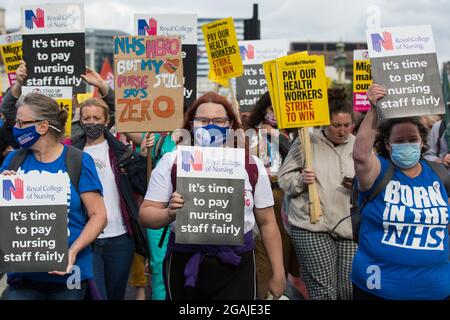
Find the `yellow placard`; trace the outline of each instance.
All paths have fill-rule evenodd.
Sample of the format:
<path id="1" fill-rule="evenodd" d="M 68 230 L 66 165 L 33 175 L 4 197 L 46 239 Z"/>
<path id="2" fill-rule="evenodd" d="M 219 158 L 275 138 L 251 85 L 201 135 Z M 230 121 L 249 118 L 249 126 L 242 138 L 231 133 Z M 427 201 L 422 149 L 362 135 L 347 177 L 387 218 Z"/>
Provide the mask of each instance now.
<path id="1" fill-rule="evenodd" d="M 78 104 L 81 104 L 87 100 L 93 97 L 93 93 L 89 93 L 90 92 L 86 93 L 81 93 L 77 94 L 77 100 Z"/>
<path id="2" fill-rule="evenodd" d="M 290 56 L 276 60 L 277 78 L 278 89 L 273 88 L 279 92 L 279 108 L 278 113 L 281 117 L 277 120 L 279 129 L 286 128 L 294 128 L 316 126 L 329 125 L 330 122 L 329 117 L 326 76 L 325 71 L 325 62 L 323 56 Z"/>
<path id="3" fill-rule="evenodd" d="M 59 104 L 61 109 L 63 108 L 67 111 L 68 115 L 68 116 L 65 127 L 65 137 L 71 137 L 71 133 L 72 113 L 72 99 L 63 99 L 55 98 L 55 101 Z"/>
<path id="4" fill-rule="evenodd" d="M 15 72 L 19 66 L 20 62 L 23 58 L 22 51 L 22 41 L 16 42 L 3 45 L 0 46 L 0 51 L 1 51 L 6 72 L 10 86 L 14 85 L 16 81 L 16 76 Z"/>
<path id="5" fill-rule="evenodd" d="M 279 93 L 277 79 L 278 79 L 277 74 L 276 61 L 283 61 L 286 59 L 291 59 L 308 56 L 308 51 L 302 51 L 285 57 L 281 57 L 276 59 L 270 60 L 263 63 L 263 68 L 271 100 L 277 120 L 281 118 L 279 102 Z"/>
<path id="6" fill-rule="evenodd" d="M 275 60 L 270 60 L 263 63 L 262 64 L 265 77 L 269 94 L 272 104 L 272 106 L 276 103 L 274 94 L 273 83 L 274 81 L 273 76 L 271 72 L 271 68 L 270 65 L 274 63 Z"/>
<path id="7" fill-rule="evenodd" d="M 372 84 L 371 67 L 370 59 L 368 58 L 366 50 L 354 50 L 353 73 L 353 106 L 355 111 L 360 112 L 367 112 L 370 108 L 370 103 L 367 97 L 366 93 L 370 85 Z"/>
<path id="8" fill-rule="evenodd" d="M 353 67 L 353 92 L 366 92 L 369 87 L 372 83 L 371 71 L 371 67 L 370 60 L 355 60 Z"/>
<path id="9" fill-rule="evenodd" d="M 202 29 L 205 41 L 210 69 L 209 79 L 213 81 L 219 80 L 224 80 L 235 77 L 240 77 L 243 73 L 243 66 L 235 30 L 233 19 L 230 17 L 225 19 L 215 21 L 211 23 L 203 25 Z"/>
<path id="10" fill-rule="evenodd" d="M 38 93 L 44 95 L 53 99 L 57 102 L 61 109 L 65 109 L 68 114 L 67 120 L 65 126 L 65 138 L 71 138 L 72 108 L 73 110 L 72 93 L 73 87 L 44 87 L 22 86 L 22 95 L 26 95 L 30 93 Z"/>

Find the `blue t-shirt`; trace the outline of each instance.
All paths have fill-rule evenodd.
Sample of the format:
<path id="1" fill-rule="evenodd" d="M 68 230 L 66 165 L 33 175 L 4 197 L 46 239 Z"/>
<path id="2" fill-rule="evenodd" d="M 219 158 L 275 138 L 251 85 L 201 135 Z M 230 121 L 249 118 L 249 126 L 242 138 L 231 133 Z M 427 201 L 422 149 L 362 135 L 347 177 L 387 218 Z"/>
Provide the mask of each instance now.
<path id="1" fill-rule="evenodd" d="M 82 205 L 79 195 L 71 182 L 70 187 L 70 197 L 68 194 L 68 226 L 70 233 L 68 240 L 68 244 L 69 248 L 81 233 L 87 222 L 87 214 Z M 102 194 L 102 187 L 96 170 L 94 161 L 88 153 L 83 153 L 80 179 L 78 188 L 80 193 L 89 192 L 93 191 Z M 65 161 L 67 147 L 65 145 L 63 152 L 55 161 L 48 163 L 44 163 L 37 160 L 30 150 L 25 160 L 18 171 L 22 170 L 26 173 L 36 170 L 40 172 L 45 171 L 50 173 L 67 172 Z M 81 280 L 89 279 L 93 279 L 92 256 L 92 252 L 89 246 L 77 254 L 76 265 L 80 268 L 81 274 Z M 17 277 L 19 276 L 42 282 L 53 282 L 66 283 L 68 276 L 49 275 L 48 273 L 8 273 L 8 278 Z M 11 151 L 4 161 L 2 166 L 0 172 L 7 170 L 9 164 L 17 151 Z"/>
<path id="2" fill-rule="evenodd" d="M 444 299 L 450 295 L 450 275 L 448 227 L 449 223 L 448 202 L 448 197 L 444 186 L 437 175 L 425 161 L 421 160 L 422 170 L 421 174 L 412 179 L 396 168 L 391 180 L 384 190 L 377 195 L 374 200 L 368 203 L 363 210 L 359 239 L 359 246 L 354 258 L 351 275 L 353 283 L 361 289 L 374 295 L 387 299 Z M 370 191 L 360 193 L 359 202 L 368 192 L 372 192 L 377 183 L 381 180 L 387 169 L 389 163 L 386 159 L 379 157 L 381 165 L 381 172 Z"/>

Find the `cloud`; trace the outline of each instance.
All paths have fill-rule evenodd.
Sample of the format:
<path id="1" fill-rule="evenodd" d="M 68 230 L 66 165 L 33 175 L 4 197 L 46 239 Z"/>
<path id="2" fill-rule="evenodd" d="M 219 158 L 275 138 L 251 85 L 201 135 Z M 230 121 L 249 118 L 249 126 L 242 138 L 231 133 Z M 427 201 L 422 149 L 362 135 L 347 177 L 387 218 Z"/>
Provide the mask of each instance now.
<path id="1" fill-rule="evenodd" d="M 319 0 L 309 1 L 287 0 L 228 0 L 224 1 L 206 0 L 166 0 L 159 2 L 144 0 L 89 0 L 84 2 L 86 15 L 86 27 L 92 28 L 115 29 L 133 33 L 133 13 L 197 13 L 199 17 L 222 17 L 251 18 L 253 9 L 253 3 L 259 3 L 259 17 L 261 21 L 261 34 L 263 38 L 269 39 L 282 38 L 294 41 L 344 41 L 355 42 L 365 41 L 365 34 L 367 15 L 367 8 L 371 5 L 377 5 L 380 9 L 382 26 L 390 26 L 432 24 L 439 61 L 450 60 L 450 44 L 448 40 L 448 14 L 450 10 L 450 0 L 398 0 L 394 1 L 382 0 Z M 0 0 L 0 6 L 6 7 L 6 28 L 15 28 L 20 26 L 20 7 L 24 4 L 41 4 L 42 0 L 26 0 L 20 1 Z M 46 0 L 52 3 L 63 3 L 69 0 Z"/>

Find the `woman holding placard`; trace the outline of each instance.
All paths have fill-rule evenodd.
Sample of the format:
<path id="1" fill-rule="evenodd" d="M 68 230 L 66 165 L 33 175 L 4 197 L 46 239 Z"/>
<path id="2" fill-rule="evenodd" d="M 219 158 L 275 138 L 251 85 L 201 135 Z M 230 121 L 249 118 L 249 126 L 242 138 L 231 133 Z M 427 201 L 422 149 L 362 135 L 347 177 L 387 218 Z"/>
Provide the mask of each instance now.
<path id="1" fill-rule="evenodd" d="M 301 277 L 305 282 L 311 299 L 320 300 L 352 299 L 352 288 L 349 276 L 353 256 L 357 246 L 352 240 L 352 230 L 349 218 L 338 225 L 339 221 L 348 215 L 350 210 L 350 191 L 354 174 L 352 154 L 354 137 L 351 133 L 353 128 L 352 105 L 348 103 L 344 89 L 336 88 L 328 90 L 328 99 L 331 124 L 327 127 L 315 129 L 311 136 L 312 147 L 314 158 L 314 171 L 305 168 L 306 163 L 303 151 L 303 145 L 298 138 L 293 143 L 278 175 L 278 181 L 281 187 L 290 198 L 288 215 L 291 226 L 291 236 L 300 268 Z M 323 213 L 318 222 L 312 223 L 310 219 L 310 213 L 308 185 L 317 182 L 320 201 Z"/>
<path id="2" fill-rule="evenodd" d="M 252 170 L 256 171 L 257 181 L 251 181 L 252 173 L 247 170 L 245 181 L 245 202 L 249 205 L 245 206 L 245 242 L 243 246 L 191 245 L 175 244 L 174 237 L 177 210 L 183 207 L 184 201 L 182 196 L 183 190 L 178 190 L 174 185 L 171 173 L 176 156 L 176 151 L 164 155 L 153 171 L 145 200 L 140 210 L 140 220 L 149 227 L 156 228 L 172 225 L 165 263 L 165 281 L 169 300 L 200 299 L 210 300 L 221 299 L 254 300 L 256 296 L 255 283 L 254 243 L 252 230 L 256 219 L 272 266 L 273 275 L 269 282 L 269 290 L 273 296 L 280 297 L 285 287 L 285 280 L 280 237 L 273 210 L 273 198 L 269 180 L 265 169 L 257 158 L 252 156 L 255 162 Z M 195 144 L 206 147 L 234 146 L 233 139 L 227 139 L 231 131 L 239 129 L 239 122 L 229 102 L 218 94 L 210 92 L 199 97 L 187 111 L 183 128 L 188 132 L 187 138 L 195 139 Z M 202 254 L 207 250 L 209 254 Z M 196 259 L 200 254 L 200 261 Z"/>
<path id="3" fill-rule="evenodd" d="M 62 271 L 46 273 L 8 273 L 8 281 L 9 285 L 6 295 L 6 299 L 21 300 L 84 299 L 88 291 L 88 280 L 93 278 L 92 263 L 92 252 L 89 246 L 101 232 L 106 224 L 106 211 L 102 195 L 103 190 L 96 171 L 94 162 L 88 154 L 71 150 L 75 155 L 79 154 L 81 161 L 78 186 L 73 179 L 70 183 L 70 196 L 68 200 L 68 225 L 69 265 L 66 271 Z M 25 157 L 18 165 L 18 172 L 43 171 L 52 173 L 67 172 L 72 180 L 71 173 L 66 162 L 66 155 L 70 147 L 63 145 L 60 141 L 64 133 L 67 112 L 63 109 L 52 99 L 39 94 L 29 94 L 18 101 L 16 118 L 13 133 L 16 140 L 26 152 Z M 10 170 L 12 163 L 16 161 L 19 151 L 12 151 L 5 160 L 0 170 L 3 174 L 12 175 L 16 172 Z M 70 290 L 67 284 L 70 273 L 74 265 L 78 266 L 80 274 L 76 282 L 80 285 Z"/>
<path id="4" fill-rule="evenodd" d="M 386 95 L 386 91 L 381 85 L 373 84 L 368 91 L 368 97 L 372 106 L 362 122 L 356 138 L 353 155 L 359 192 L 358 197 L 361 214 L 361 223 L 359 229 L 359 246 L 353 261 L 352 276 L 354 299 L 374 300 L 379 299 L 448 299 L 450 295 L 449 226 L 448 204 L 450 185 L 448 173 L 442 165 L 424 160 L 423 155 L 427 148 L 427 130 L 418 117 L 412 117 L 388 119 L 379 124 L 376 106 L 377 101 Z M 378 154 L 371 152 L 374 144 Z M 372 195 L 373 199 L 364 201 Z"/>

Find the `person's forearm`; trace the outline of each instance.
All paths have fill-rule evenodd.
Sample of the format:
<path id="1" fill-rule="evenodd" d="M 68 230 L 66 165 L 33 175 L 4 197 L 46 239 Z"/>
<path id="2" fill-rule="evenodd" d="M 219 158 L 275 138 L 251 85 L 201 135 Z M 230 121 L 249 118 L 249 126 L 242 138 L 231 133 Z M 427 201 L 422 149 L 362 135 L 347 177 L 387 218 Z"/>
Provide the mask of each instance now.
<path id="1" fill-rule="evenodd" d="M 272 223 L 266 223 L 260 226 L 261 235 L 262 241 L 268 255 L 274 277 L 284 277 L 283 253 L 282 246 L 281 238 L 280 233 L 274 217 Z"/>
<path id="2" fill-rule="evenodd" d="M 98 88 L 102 97 L 108 96 L 107 95 L 109 91 L 109 86 L 107 82 L 105 81 L 101 83 Z"/>
<path id="3" fill-rule="evenodd" d="M 139 219 L 140 223 L 146 227 L 153 229 L 158 229 L 166 226 L 170 224 L 174 219 L 169 216 L 169 208 L 162 208 L 162 209 L 150 206 L 146 207 L 141 207 L 139 214 Z"/>
<path id="4" fill-rule="evenodd" d="M 21 92 L 22 84 L 21 84 L 18 82 L 17 82 L 12 86 L 11 91 L 11 92 L 14 98 L 18 99 L 21 95 Z"/>
<path id="5" fill-rule="evenodd" d="M 107 222 L 106 219 L 106 215 L 100 215 L 94 213 L 89 219 L 82 232 L 72 245 L 70 249 L 74 250 L 77 254 L 81 251 L 86 247 L 96 240 L 99 235 L 103 230 L 106 226 Z"/>
<path id="6" fill-rule="evenodd" d="M 372 107 L 365 116 L 363 120 L 356 136 L 353 151 L 353 157 L 355 162 L 364 162 L 369 160 L 371 156 L 374 143 L 377 132 L 378 118 L 377 113 L 374 107 Z"/>

